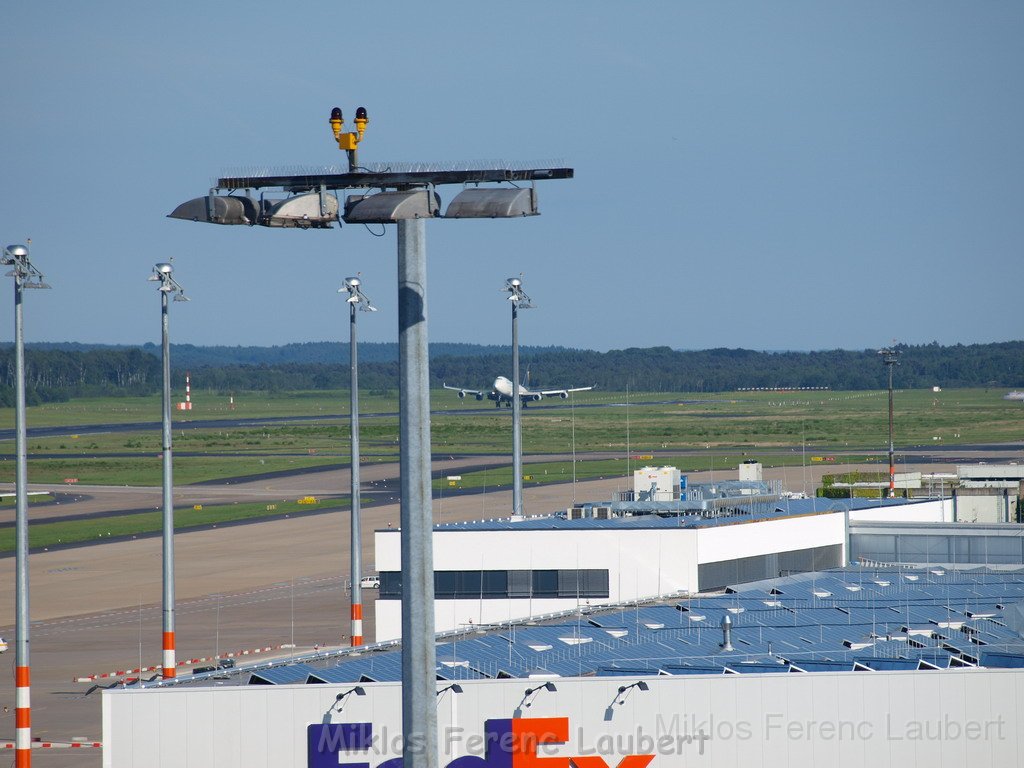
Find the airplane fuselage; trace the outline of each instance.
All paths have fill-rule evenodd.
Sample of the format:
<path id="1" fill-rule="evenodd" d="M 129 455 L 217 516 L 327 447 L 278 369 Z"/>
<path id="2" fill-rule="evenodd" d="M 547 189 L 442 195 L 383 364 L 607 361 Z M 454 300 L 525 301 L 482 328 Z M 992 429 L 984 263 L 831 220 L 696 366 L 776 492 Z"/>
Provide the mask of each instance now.
<path id="1" fill-rule="evenodd" d="M 472 395 L 478 402 L 486 398 L 495 402 L 496 408 L 504 404 L 511 407 L 513 400 L 513 381 L 505 376 L 498 376 L 494 381 L 490 391 L 479 390 L 451 386 L 443 384 L 444 389 L 457 392 L 459 399 L 465 399 L 467 395 Z M 559 389 L 532 390 L 520 384 L 518 391 L 520 401 L 524 407 L 530 402 L 538 401 L 546 397 L 558 397 L 562 399 L 569 399 L 570 393 L 591 390 L 593 386 Z"/>
<path id="2" fill-rule="evenodd" d="M 509 379 L 503 376 L 498 376 L 493 383 L 492 387 L 492 391 L 488 398 L 493 400 L 499 405 L 503 402 L 507 402 L 511 404 L 513 397 L 513 382 Z M 533 392 L 524 386 L 520 385 L 518 389 L 518 393 L 523 404 L 529 401 L 541 400 L 543 396 L 540 392 Z"/>

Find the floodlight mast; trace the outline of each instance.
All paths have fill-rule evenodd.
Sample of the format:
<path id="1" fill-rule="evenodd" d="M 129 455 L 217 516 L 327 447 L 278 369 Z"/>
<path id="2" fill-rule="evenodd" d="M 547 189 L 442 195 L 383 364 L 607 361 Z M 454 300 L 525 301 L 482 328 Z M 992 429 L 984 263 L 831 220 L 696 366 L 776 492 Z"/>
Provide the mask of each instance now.
<path id="1" fill-rule="evenodd" d="M 23 290 L 27 288 L 49 288 L 42 275 L 31 263 L 27 245 L 10 245 L 5 248 L 0 263 L 13 267 L 6 275 L 14 278 L 15 329 L 16 451 L 16 603 L 15 716 L 15 767 L 28 768 L 31 764 L 32 735 L 31 730 L 29 634 L 30 630 L 28 549 L 27 458 L 24 342 L 23 321 Z"/>
<path id="2" fill-rule="evenodd" d="M 147 280 L 159 283 L 158 289 L 161 299 L 162 385 L 162 493 L 163 499 L 162 532 L 162 675 L 166 680 L 176 677 L 174 534 L 172 438 L 171 411 L 170 358 L 168 296 L 173 294 L 173 301 L 188 301 L 181 286 L 172 278 L 173 266 L 169 263 L 159 263 L 154 266 L 153 273 Z"/>
<path id="3" fill-rule="evenodd" d="M 361 581 L 360 465 L 358 383 L 358 363 L 356 323 L 357 311 L 377 311 L 362 290 L 360 277 L 350 277 L 344 279 L 344 285 L 338 292 L 349 292 L 349 297 L 346 301 L 350 311 L 350 416 L 351 472 L 350 560 L 351 601 L 350 616 L 350 646 L 355 647 L 363 644 Z"/>
<path id="4" fill-rule="evenodd" d="M 889 472 L 889 483 L 888 498 L 895 498 L 895 473 L 894 450 L 894 436 L 893 369 L 898 363 L 899 350 L 895 348 L 883 348 L 878 353 L 882 358 L 882 362 L 887 366 L 888 372 L 888 425 L 889 437 L 888 450 Z"/>
<path id="5" fill-rule="evenodd" d="M 398 297 L 399 327 L 402 598 L 402 714 L 403 752 L 406 768 L 437 768 L 436 659 L 434 630 L 429 383 L 429 353 L 427 344 L 425 218 L 440 217 L 438 187 L 454 183 L 465 187 L 449 205 L 444 218 L 515 218 L 537 215 L 535 189 L 524 189 L 515 183 L 573 178 L 572 167 L 525 168 L 508 166 L 451 170 L 370 171 L 359 167 L 355 149 L 368 120 L 364 109 L 357 111 L 355 135 L 341 133 L 342 115 L 332 112 L 331 122 L 339 148 L 349 153 L 349 173 L 309 173 L 279 176 L 222 176 L 208 195 L 182 203 L 168 217 L 207 223 L 328 228 L 336 217 L 348 223 L 397 223 L 398 247 Z M 318 213 L 289 216 L 261 212 L 260 205 L 249 197 L 229 194 L 235 191 L 275 187 L 297 195 L 281 204 L 318 198 Z M 349 199 L 341 216 L 327 216 L 329 192 L 358 189 L 378 192 Z M 497 188 L 479 188 L 488 183 L 516 185 Z"/>
<path id="6" fill-rule="evenodd" d="M 507 278 L 505 290 L 511 294 L 508 298 L 512 307 L 512 404 L 513 438 L 513 516 L 521 516 L 523 512 L 523 484 L 521 422 L 522 403 L 520 395 L 519 372 L 518 315 L 518 310 L 533 308 L 530 298 L 523 289 L 521 278 Z"/>

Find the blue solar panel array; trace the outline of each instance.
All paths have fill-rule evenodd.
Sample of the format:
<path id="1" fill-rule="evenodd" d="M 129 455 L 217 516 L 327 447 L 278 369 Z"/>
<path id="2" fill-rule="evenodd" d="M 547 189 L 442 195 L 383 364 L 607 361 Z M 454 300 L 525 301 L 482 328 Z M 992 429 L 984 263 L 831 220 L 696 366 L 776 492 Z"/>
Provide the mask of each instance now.
<path id="1" fill-rule="evenodd" d="M 506 627 L 489 632 L 478 629 L 437 645 L 437 679 L 450 681 L 502 677 L 667 674 L 723 674 L 910 669 L 940 669 L 959 666 L 1024 667 L 1024 637 L 1009 607 L 1024 600 L 1024 569 L 1012 571 L 887 570 L 851 568 L 788 577 L 738 586 L 722 594 L 675 603 L 591 612 L 568 623 Z M 352 683 L 401 679 L 400 651 L 380 651 L 346 657 L 326 668 L 309 664 L 280 667 L 252 674 L 251 683 Z M 722 619 L 728 615 L 732 623 L 730 652 L 722 649 Z"/>

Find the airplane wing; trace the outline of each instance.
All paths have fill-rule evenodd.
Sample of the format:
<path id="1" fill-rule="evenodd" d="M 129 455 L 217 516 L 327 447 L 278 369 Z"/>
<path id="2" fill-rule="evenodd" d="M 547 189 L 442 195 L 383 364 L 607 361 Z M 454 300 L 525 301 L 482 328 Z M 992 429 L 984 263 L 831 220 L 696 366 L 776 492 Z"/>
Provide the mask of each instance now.
<path id="1" fill-rule="evenodd" d="M 464 399 L 467 394 L 472 395 L 478 400 L 480 400 L 488 393 L 468 388 L 448 386 L 445 382 L 442 388 L 457 392 L 460 399 Z"/>
<path id="2" fill-rule="evenodd" d="M 548 397 L 557 396 L 566 399 L 570 393 L 574 392 L 594 390 L 595 385 L 592 386 L 562 389 L 544 390 L 540 390 L 540 394 Z"/>

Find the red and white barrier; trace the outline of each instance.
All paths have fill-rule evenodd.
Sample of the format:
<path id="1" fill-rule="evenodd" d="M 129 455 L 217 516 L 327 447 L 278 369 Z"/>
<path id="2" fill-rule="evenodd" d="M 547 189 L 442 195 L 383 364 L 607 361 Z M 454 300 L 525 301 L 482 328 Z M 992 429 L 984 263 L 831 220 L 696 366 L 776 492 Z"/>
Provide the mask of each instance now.
<path id="1" fill-rule="evenodd" d="M 179 667 L 214 661 L 225 658 L 236 658 L 282 650 L 283 646 L 278 645 L 237 651 L 226 653 L 216 656 L 186 659 L 177 662 L 175 666 Z M 132 675 L 139 675 L 146 672 L 154 672 L 163 668 L 160 664 L 146 667 L 120 670 L 86 676 L 76 677 L 72 681 L 80 683 L 94 682 L 101 679 L 122 678 Z"/>
<path id="2" fill-rule="evenodd" d="M 32 742 L 31 747 L 34 749 L 65 749 L 69 748 L 73 749 L 102 748 L 102 742 Z M 0 748 L 7 749 L 16 749 L 15 742 L 0 742 Z"/>

